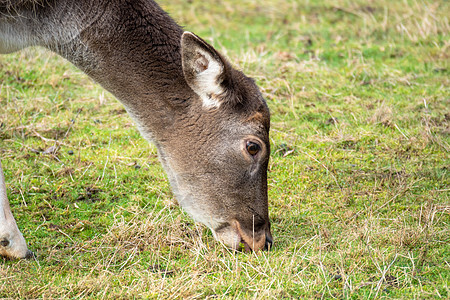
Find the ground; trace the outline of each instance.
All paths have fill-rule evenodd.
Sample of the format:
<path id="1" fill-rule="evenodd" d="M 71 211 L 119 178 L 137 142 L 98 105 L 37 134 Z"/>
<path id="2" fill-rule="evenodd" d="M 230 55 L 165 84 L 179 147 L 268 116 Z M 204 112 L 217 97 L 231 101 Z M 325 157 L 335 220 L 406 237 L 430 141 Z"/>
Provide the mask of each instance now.
<path id="1" fill-rule="evenodd" d="M 159 2 L 187 30 L 196 32 L 225 54 L 234 65 L 256 80 L 268 102 L 272 115 L 269 185 L 270 213 L 275 244 L 271 252 L 234 253 L 219 245 L 204 226 L 195 223 L 176 205 L 155 149 L 142 138 L 120 103 L 69 63 L 47 51 L 36 48 L 0 57 L 0 158 L 4 167 L 12 210 L 37 260 L 0 261 L 0 297 L 25 298 L 249 298 L 253 299 L 308 298 L 401 298 L 405 299 L 448 298 L 450 277 L 449 128 L 450 117 L 449 36 L 449 1 L 356 1 L 256 0 L 193 1 L 175 0 Z"/>

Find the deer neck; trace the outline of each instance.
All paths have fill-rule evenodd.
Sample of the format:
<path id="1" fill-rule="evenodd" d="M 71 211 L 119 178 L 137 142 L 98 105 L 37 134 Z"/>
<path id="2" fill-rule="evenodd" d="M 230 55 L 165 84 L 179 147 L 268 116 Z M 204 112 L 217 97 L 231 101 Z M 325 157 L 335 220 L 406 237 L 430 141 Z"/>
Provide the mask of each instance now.
<path id="1" fill-rule="evenodd" d="M 54 43 L 50 42 L 44 46 L 66 58 L 118 98 L 136 122 L 142 134 L 148 139 L 157 140 L 164 137 L 157 137 L 167 132 L 167 128 L 173 125 L 177 106 L 182 106 L 194 94 L 185 82 L 181 65 L 180 40 L 183 31 L 155 2 L 128 1 L 113 1 L 105 6 L 88 7 L 79 12 L 79 16 L 74 16 L 73 26 L 77 26 L 76 30 L 70 29 L 67 36 Z M 73 16 L 73 7 L 70 12 Z"/>

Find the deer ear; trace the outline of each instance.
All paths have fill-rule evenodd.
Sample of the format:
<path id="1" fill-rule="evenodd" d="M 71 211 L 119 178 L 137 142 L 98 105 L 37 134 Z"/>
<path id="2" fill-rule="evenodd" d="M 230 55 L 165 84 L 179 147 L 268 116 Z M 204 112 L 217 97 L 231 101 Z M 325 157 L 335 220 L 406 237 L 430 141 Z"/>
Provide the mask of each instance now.
<path id="1" fill-rule="evenodd" d="M 208 44 L 203 40 L 191 32 L 184 32 L 181 39 L 182 66 L 185 79 L 187 83 L 194 92 L 199 95 L 203 102 L 203 106 L 209 108 L 218 108 L 221 103 L 221 99 L 225 91 L 224 87 L 222 86 L 225 76 L 226 63 L 214 48 Z"/>

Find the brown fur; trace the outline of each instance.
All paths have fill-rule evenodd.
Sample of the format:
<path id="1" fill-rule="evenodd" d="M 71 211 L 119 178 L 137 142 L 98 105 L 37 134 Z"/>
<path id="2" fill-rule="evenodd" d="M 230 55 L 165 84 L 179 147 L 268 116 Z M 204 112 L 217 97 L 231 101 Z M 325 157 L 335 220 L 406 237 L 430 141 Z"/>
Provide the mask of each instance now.
<path id="1" fill-rule="evenodd" d="M 218 238 L 235 249 L 237 238 L 257 250 L 262 248 L 271 241 L 267 193 L 267 168 L 270 150 L 269 139 L 270 115 L 266 104 L 253 80 L 231 67 L 227 60 L 211 46 L 193 34 L 183 34 L 183 30 L 154 1 L 132 0 L 92 1 L 50 0 L 39 6 L 35 1 L 0 1 L 0 11 L 8 14 L 0 17 L 0 52 L 12 52 L 30 45 L 39 45 L 49 48 L 71 61 L 119 99 L 136 122 L 143 135 L 156 144 L 163 164 L 179 203 L 196 219 L 210 227 Z M 215 107 L 207 108 L 199 92 L 215 87 L 222 93 L 209 95 Z M 258 142 L 262 150 L 255 156 L 249 155 L 244 148 L 247 140 Z M 216 77 L 207 77 L 208 86 L 200 78 L 204 70 L 216 75 L 215 70 L 220 70 Z M 13 30 L 17 37 L 7 36 Z"/>

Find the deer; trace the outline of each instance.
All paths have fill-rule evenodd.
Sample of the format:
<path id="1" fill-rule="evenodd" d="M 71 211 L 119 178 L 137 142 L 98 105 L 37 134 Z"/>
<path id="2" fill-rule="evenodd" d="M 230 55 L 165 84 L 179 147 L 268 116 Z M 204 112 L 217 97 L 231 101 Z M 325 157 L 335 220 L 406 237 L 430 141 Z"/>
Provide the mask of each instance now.
<path id="1" fill-rule="evenodd" d="M 0 54 L 8 54 L 34 45 L 47 48 L 69 61 L 112 94 L 121 102 L 143 137 L 156 146 L 159 159 L 166 173 L 176 201 L 187 214 L 210 229 L 215 239 L 231 250 L 257 251 L 270 248 L 273 242 L 268 207 L 267 173 L 270 153 L 269 131 L 270 127 L 270 114 L 268 106 L 255 81 L 236 68 L 221 54 L 204 40 L 193 33 L 184 30 L 154 0 L 0 0 Z M 0 255 L 14 259 L 33 257 L 11 211 L 3 171 L 0 163 Z"/>

